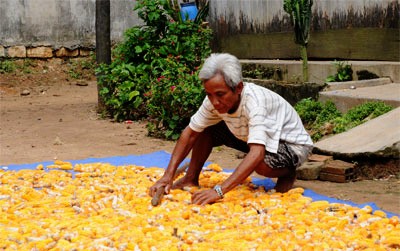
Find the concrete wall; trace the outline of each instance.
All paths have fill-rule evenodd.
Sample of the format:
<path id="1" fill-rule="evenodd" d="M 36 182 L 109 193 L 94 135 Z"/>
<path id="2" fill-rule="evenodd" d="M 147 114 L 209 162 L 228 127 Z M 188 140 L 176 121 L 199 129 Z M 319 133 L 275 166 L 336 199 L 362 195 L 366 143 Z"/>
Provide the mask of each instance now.
<path id="1" fill-rule="evenodd" d="M 383 78 L 389 78 L 390 82 L 399 83 L 400 85 L 400 62 L 382 61 L 343 61 L 347 64 L 351 65 L 353 72 L 353 79 L 358 81 L 357 71 L 363 70 L 367 70 Z M 261 65 L 267 68 L 279 68 L 282 73 L 282 80 L 290 82 L 302 82 L 302 62 L 298 60 L 256 60 L 242 59 L 240 63 L 247 64 L 252 64 Z M 312 83 L 321 84 L 325 83 L 328 76 L 336 74 L 337 70 L 332 61 L 308 61 L 309 81 Z"/>
<path id="2" fill-rule="evenodd" d="M 20 46 L 18 49 L 34 47 L 50 48 L 54 50 L 65 48 L 72 51 L 78 48 L 95 49 L 95 0 L 0 0 L 0 47 L 0 57 L 2 52 L 7 56 L 9 47 Z M 121 41 L 123 32 L 128 28 L 141 23 L 133 9 L 135 5 L 135 1 L 129 0 L 111 0 L 111 39 L 114 41 Z"/>
<path id="3" fill-rule="evenodd" d="M 399 49 L 400 45 L 399 16 L 399 0 L 314 0 L 311 33 L 308 49 L 309 58 L 324 59 L 371 60 L 377 60 L 400 61 Z M 230 52 L 241 58 L 268 59 L 290 59 L 299 58 L 299 48 L 294 42 L 294 34 L 288 15 L 283 9 L 283 0 L 219 0 L 210 2 L 210 24 L 215 33 L 214 50 Z"/>
<path id="4" fill-rule="evenodd" d="M 34 57 L 69 56 L 86 55 L 87 51 L 95 48 L 95 0 L 0 0 L 0 57 L 19 57 L 30 56 Z M 310 60 L 315 59 L 375 60 L 400 61 L 399 0 L 314 0 L 312 32 L 308 50 Z M 240 58 L 257 59 L 299 59 L 298 47 L 294 42 L 293 29 L 290 24 L 288 15 L 283 11 L 283 0 L 211 0 L 209 22 L 211 27 L 214 31 L 213 47 L 215 51 L 231 52 Z M 136 0 L 111 0 L 111 40 L 116 41 L 121 41 L 123 37 L 123 32 L 128 28 L 141 23 L 133 9 L 135 5 Z"/>

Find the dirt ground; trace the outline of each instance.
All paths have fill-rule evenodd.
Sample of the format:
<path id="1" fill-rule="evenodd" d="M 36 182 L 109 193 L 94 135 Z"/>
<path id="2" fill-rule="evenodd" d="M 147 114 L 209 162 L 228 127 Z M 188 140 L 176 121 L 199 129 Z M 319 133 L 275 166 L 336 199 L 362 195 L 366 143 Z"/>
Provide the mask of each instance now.
<path id="1" fill-rule="evenodd" d="M 147 137 L 146 122 L 116 123 L 108 119 L 101 119 L 96 111 L 97 105 L 97 86 L 93 73 L 87 70 L 83 65 L 70 60 L 53 59 L 51 60 L 31 61 L 28 66 L 21 66 L 13 73 L 0 74 L 0 166 L 54 160 L 77 160 L 92 157 L 102 157 L 136 155 L 160 151 L 173 152 L 174 142 Z M 400 181 L 396 175 L 381 175 L 371 179 L 347 183 L 337 183 L 321 181 L 296 181 L 295 186 L 311 189 L 317 193 L 344 200 L 349 200 L 356 203 L 362 203 L 373 202 L 383 209 L 400 215 Z M 234 168 L 241 160 L 237 158 L 237 152 L 223 147 L 212 153 L 208 160 L 219 164 L 225 168 Z"/>

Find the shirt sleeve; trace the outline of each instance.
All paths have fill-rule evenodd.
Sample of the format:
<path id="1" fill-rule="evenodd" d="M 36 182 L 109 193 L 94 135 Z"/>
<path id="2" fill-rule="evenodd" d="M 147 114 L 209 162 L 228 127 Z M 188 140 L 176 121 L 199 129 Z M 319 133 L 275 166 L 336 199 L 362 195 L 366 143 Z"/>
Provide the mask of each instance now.
<path id="1" fill-rule="evenodd" d="M 190 120 L 189 127 L 193 130 L 197 132 L 201 132 L 206 128 L 212 125 L 216 124 L 222 120 L 218 115 L 216 111 L 207 97 L 206 97 L 203 102 L 199 109 L 197 111 L 191 118 Z"/>

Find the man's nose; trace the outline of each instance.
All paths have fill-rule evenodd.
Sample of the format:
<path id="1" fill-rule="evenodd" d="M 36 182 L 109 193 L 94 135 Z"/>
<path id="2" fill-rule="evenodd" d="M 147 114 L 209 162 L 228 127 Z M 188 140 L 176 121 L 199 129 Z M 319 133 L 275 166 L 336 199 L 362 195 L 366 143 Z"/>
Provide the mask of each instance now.
<path id="1" fill-rule="evenodd" d="M 212 97 L 211 102 L 213 105 L 214 106 L 219 105 L 220 102 L 219 101 L 217 98 L 213 98 Z"/>

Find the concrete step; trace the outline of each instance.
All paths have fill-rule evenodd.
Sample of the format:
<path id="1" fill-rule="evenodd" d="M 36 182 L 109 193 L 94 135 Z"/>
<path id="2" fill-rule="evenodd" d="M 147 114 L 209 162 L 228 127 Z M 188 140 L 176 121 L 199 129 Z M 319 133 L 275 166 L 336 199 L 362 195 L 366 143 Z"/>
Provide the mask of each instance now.
<path id="1" fill-rule="evenodd" d="M 353 89 L 365 87 L 370 87 L 383 85 L 387 84 L 391 84 L 392 82 L 390 78 L 376 78 L 378 79 L 360 80 L 353 81 L 337 82 L 330 82 L 326 83 L 327 85 L 324 90 L 325 91 L 343 90 L 348 89 Z"/>
<path id="2" fill-rule="evenodd" d="M 324 91 L 319 93 L 319 101 L 324 102 L 330 100 L 335 103 L 336 107 L 342 112 L 346 112 L 351 108 L 358 105 L 362 104 L 366 102 L 375 101 L 381 101 L 385 103 L 394 107 L 400 107 L 400 83 L 388 83 L 365 87 L 357 87 L 357 85 L 360 86 L 365 83 L 355 83 L 361 81 L 351 81 L 354 83 L 346 83 L 340 88 L 337 86 L 332 86 L 336 90 Z"/>
<path id="3" fill-rule="evenodd" d="M 363 157 L 380 157 L 399 158 L 400 150 L 400 107 L 349 130 L 322 140 L 315 143 L 314 148 L 314 152 L 335 156 L 348 158 Z"/>

